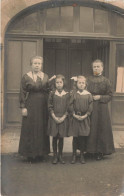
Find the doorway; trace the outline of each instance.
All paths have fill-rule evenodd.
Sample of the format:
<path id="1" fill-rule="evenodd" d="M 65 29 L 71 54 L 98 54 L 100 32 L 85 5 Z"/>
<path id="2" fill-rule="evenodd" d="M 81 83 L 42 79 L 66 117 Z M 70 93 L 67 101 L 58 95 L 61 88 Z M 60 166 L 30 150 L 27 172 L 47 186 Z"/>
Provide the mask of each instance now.
<path id="1" fill-rule="evenodd" d="M 44 39 L 44 44 L 43 42 L 44 47 L 43 51 L 44 61 L 44 70 L 49 76 L 50 77 L 57 74 L 62 74 L 66 77 L 67 83 L 67 88 L 70 89 L 72 84 L 70 78 L 73 76 L 82 75 L 86 76 L 86 77 L 92 73 L 91 65 L 92 61 L 98 58 L 102 60 L 104 63 L 105 68 L 104 69 L 104 75 L 108 76 L 109 55 L 109 41 L 99 40 L 79 39 L 58 39 L 50 38 L 48 39 Z"/>

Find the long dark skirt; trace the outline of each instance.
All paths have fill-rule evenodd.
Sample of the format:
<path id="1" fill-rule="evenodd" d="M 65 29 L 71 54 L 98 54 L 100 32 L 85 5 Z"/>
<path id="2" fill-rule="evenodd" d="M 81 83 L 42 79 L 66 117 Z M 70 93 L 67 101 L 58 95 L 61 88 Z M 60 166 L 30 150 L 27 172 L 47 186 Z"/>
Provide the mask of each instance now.
<path id="1" fill-rule="evenodd" d="M 87 142 L 86 151 L 90 153 L 99 153 L 99 152 L 107 155 L 112 153 L 115 151 L 114 146 L 112 130 L 110 118 L 108 109 L 108 105 L 103 103 L 100 103 L 96 101 L 93 104 L 93 111 L 91 117 L 91 127 L 90 134 L 87 139 Z"/>
<path id="2" fill-rule="evenodd" d="M 22 122 L 21 134 L 20 138 L 19 149 L 19 154 L 20 154 L 27 157 L 31 157 L 35 158 L 36 156 L 40 156 L 48 154 L 50 151 L 49 137 L 47 135 L 47 125 L 48 119 L 47 102 L 47 98 L 45 94 L 37 92 L 36 92 L 29 94 L 29 96 L 26 103 L 26 107 L 28 111 L 28 113 L 27 117 L 23 117 Z"/>

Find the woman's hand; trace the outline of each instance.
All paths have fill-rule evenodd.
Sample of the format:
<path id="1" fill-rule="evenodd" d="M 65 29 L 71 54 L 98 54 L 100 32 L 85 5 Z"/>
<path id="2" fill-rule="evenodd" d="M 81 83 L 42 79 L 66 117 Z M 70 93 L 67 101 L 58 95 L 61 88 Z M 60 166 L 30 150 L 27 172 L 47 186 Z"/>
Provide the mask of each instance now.
<path id="1" fill-rule="evenodd" d="M 102 96 L 98 95 L 94 95 L 93 98 L 93 100 L 100 100 L 100 97 Z"/>
<path id="2" fill-rule="evenodd" d="M 53 76 L 48 80 L 51 81 L 56 78 L 56 75 Z"/>
<path id="3" fill-rule="evenodd" d="M 71 76 L 71 80 L 77 81 L 77 76 L 73 76 L 72 78 Z"/>
<path id="4" fill-rule="evenodd" d="M 22 108 L 22 116 L 26 116 L 25 117 L 28 115 L 27 108 Z"/>

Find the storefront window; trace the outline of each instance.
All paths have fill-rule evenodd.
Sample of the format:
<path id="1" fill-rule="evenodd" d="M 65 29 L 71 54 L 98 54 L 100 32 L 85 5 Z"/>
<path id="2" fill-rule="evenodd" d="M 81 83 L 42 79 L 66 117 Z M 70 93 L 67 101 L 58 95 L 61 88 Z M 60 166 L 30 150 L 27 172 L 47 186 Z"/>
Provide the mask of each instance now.
<path id="1" fill-rule="evenodd" d="M 124 93 L 124 44 L 117 44 L 116 51 L 117 51 L 116 54 L 116 59 L 117 71 L 117 75 L 116 88 L 116 92 L 120 93 Z"/>

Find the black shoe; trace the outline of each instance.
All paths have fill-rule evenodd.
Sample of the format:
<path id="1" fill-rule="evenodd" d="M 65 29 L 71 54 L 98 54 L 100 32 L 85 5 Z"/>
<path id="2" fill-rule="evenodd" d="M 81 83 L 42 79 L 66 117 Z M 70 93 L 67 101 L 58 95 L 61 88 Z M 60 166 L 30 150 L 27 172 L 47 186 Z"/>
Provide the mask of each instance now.
<path id="1" fill-rule="evenodd" d="M 84 157 L 83 153 L 81 153 L 80 156 L 80 160 L 81 164 L 85 164 L 86 163 Z"/>
<path id="2" fill-rule="evenodd" d="M 76 154 L 73 154 L 71 164 L 75 164 L 76 162 Z"/>
<path id="3" fill-rule="evenodd" d="M 52 163 L 55 164 L 57 164 L 58 163 L 58 159 L 57 155 L 54 155 Z"/>
<path id="4" fill-rule="evenodd" d="M 65 160 L 64 162 L 62 155 L 59 155 L 59 161 L 61 164 L 65 164 Z"/>
<path id="5" fill-rule="evenodd" d="M 103 159 L 103 154 L 102 153 L 98 153 L 96 156 L 96 160 L 98 160 L 98 161 Z"/>

